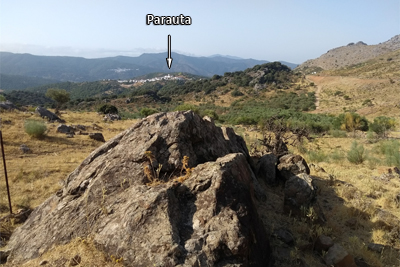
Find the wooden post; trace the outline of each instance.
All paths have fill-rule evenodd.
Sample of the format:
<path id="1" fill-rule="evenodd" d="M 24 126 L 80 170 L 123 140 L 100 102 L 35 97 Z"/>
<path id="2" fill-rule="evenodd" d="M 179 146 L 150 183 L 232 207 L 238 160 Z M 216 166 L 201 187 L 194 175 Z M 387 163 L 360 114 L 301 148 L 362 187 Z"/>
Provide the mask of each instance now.
<path id="1" fill-rule="evenodd" d="M 12 214 L 12 209 L 10 193 L 8 181 L 7 171 L 6 166 L 5 156 L 3 143 L 2 132 L 0 129 L 0 139 L 1 147 L 3 162 L 5 176 L 6 184 L 7 191 L 8 197 L 9 206 L 10 214 Z"/>

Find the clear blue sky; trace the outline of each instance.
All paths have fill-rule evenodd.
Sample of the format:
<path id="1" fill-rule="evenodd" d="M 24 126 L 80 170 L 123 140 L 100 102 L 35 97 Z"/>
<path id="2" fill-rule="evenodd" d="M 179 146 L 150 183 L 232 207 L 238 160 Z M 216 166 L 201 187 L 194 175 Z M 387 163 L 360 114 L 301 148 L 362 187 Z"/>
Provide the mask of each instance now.
<path id="1" fill-rule="evenodd" d="M 88 58 L 119 55 L 136 56 L 146 52 L 163 52 L 167 50 L 167 35 L 172 34 L 172 51 L 195 56 L 209 56 L 215 54 L 230 55 L 239 57 L 269 60 L 283 60 L 295 63 L 301 63 L 308 59 L 315 58 L 332 48 L 345 45 L 351 42 L 363 41 L 369 44 L 377 44 L 383 42 L 400 33 L 400 0 L 290 0 L 204 1 L 176 1 L 88 0 L 33 0 L 0 0 L 0 51 L 46 55 L 58 55 L 81 56 Z M 192 17 L 192 26 L 147 26 L 145 20 L 148 13 L 160 16 L 176 16 L 181 14 Z"/>

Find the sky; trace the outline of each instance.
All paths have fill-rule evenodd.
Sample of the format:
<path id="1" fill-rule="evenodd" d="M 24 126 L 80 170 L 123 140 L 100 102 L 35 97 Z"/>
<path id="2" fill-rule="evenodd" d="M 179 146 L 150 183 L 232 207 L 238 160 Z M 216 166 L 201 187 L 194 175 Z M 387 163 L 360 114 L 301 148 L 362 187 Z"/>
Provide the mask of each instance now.
<path id="1" fill-rule="evenodd" d="M 209 56 L 217 54 L 271 61 L 281 60 L 299 64 L 309 59 L 316 58 L 333 48 L 346 45 L 351 42 L 363 41 L 368 44 L 376 44 L 387 41 L 394 36 L 400 34 L 400 0 L 268 0 L 226 1 L 218 0 L 154 1 L 110 0 L 0 0 L 0 51 L 55 56 L 75 56 L 94 58 L 120 55 L 131 56 L 138 56 L 143 53 L 154 53 L 167 52 L 169 33 L 171 37 L 171 51 L 192 56 Z M 158 16 L 191 16 L 192 25 L 146 25 L 146 14 Z"/>

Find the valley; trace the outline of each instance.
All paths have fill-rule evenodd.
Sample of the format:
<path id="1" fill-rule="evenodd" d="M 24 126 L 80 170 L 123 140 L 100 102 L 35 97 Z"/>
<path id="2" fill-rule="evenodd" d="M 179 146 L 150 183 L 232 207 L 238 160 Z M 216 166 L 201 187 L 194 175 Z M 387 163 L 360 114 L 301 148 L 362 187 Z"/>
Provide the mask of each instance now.
<path id="1" fill-rule="evenodd" d="M 353 264 L 344 266 L 399 266 L 400 256 L 400 77 L 400 59 L 396 36 L 384 44 L 397 49 L 388 51 L 360 43 L 330 50 L 333 60 L 340 60 L 337 66 L 325 56 L 308 62 L 294 70 L 278 62 L 260 63 L 247 68 L 210 75 L 198 72 L 169 74 L 165 72 L 135 78 L 139 82 L 129 83 L 134 77 L 130 76 L 123 82 L 103 80 L 77 83 L 67 82 L 37 86 L 19 91 L 4 91 L 2 96 L 18 104 L 20 110 L 1 110 L 3 136 L 13 205 L 13 210 L 37 208 L 50 197 L 56 199 L 55 194 L 62 194 L 70 206 L 81 199 L 81 195 L 69 193 L 74 182 L 80 187 L 84 182 L 67 179 L 70 175 L 82 178 L 81 169 L 88 168 L 94 180 L 103 177 L 103 187 L 92 193 L 93 201 L 85 205 L 97 205 L 98 217 L 105 221 L 115 219 L 112 207 L 104 204 L 122 190 L 148 190 L 149 196 L 158 190 L 165 188 L 177 196 L 169 204 L 181 201 L 182 214 L 190 214 L 190 205 L 203 197 L 201 190 L 211 190 L 210 184 L 191 184 L 204 182 L 207 178 L 198 178 L 205 173 L 213 173 L 215 166 L 222 166 L 231 154 L 216 157 L 213 153 L 225 153 L 222 140 L 230 141 L 233 148 L 248 156 L 256 185 L 253 194 L 255 206 L 267 234 L 276 266 L 328 266 L 327 259 L 328 249 L 319 251 L 316 247 L 322 236 L 330 238 L 344 249 Z M 103 250 L 97 247 L 96 232 L 85 237 L 77 236 L 42 253 L 21 266 L 39 265 L 44 260 L 56 265 L 58 261 L 65 263 L 76 255 L 82 256 L 82 265 L 99 266 L 120 266 L 135 258 L 123 250 L 118 256 L 114 249 L 123 242 L 111 245 L 103 243 Z M 286 155 L 299 155 L 305 162 L 310 171 L 295 175 L 309 175 L 311 192 L 316 195 L 315 202 L 298 216 L 293 211 L 287 212 L 288 180 L 280 161 Z M 106 144 L 96 141 L 80 131 L 71 138 L 57 131 L 59 124 L 42 119 L 35 112 L 36 106 L 42 105 L 55 112 L 55 100 L 43 98 L 49 88 L 64 89 L 71 99 L 62 105 L 60 117 L 68 125 L 81 125 L 90 133 L 98 132 L 103 134 Z M 47 128 L 42 138 L 31 137 L 26 133 L 25 124 L 30 120 L 42 122 Z M 1 220 L 1 239 L 6 243 L 22 222 Z M 341 57 L 357 46 L 367 49 L 356 55 L 366 55 L 364 60 L 350 64 L 341 62 Z M 258 167 L 266 155 L 277 159 L 265 174 L 261 174 Z M 113 120 L 105 119 L 101 110 L 115 107 L 121 119 Z M 157 205 L 164 205 L 163 201 L 151 203 L 146 198 L 137 206 L 155 212 Z M 0 195 L 0 218 L 7 216 L 8 206 L 5 194 Z M 207 222 L 205 212 L 200 219 L 193 215 L 193 225 L 211 225 L 214 217 Z M 178 253 L 172 262 L 186 262 L 193 254 L 183 257 Z M 194 228 L 178 231 L 181 239 L 187 241 L 186 231 L 198 231 Z M 119 145 L 125 135 L 137 143 Z M 119 176 L 127 170 L 140 174 L 136 176 Z M 6 192 L 5 181 L 0 180 L 0 192 Z M 181 78 L 176 80 L 156 78 L 165 75 Z M 141 182 L 150 179 L 161 178 L 154 184 Z M 234 137 L 225 127 L 230 127 L 240 137 Z M 214 131 L 222 133 L 211 138 L 207 134 Z M 26 153 L 20 148 L 23 144 L 30 148 Z M 151 161 L 146 175 L 146 157 Z M 368 53 L 374 48 L 382 52 L 374 54 Z M 154 167 L 149 150 L 155 155 Z M 238 204 L 238 215 L 245 209 Z M 228 208 L 214 216 L 222 216 Z M 119 177 L 117 183 L 109 177 Z M 155 225 L 153 219 L 149 219 L 148 224 Z M 173 141 L 178 135 L 181 143 Z M 182 218 L 175 223 L 181 227 Z M 89 199 L 89 192 L 81 194 Z M 193 194 L 192 188 L 201 188 Z M 171 210 L 166 216 L 175 216 Z M 17 266 L 7 262 L 4 266 Z M 241 147 L 241 137 L 246 148 Z M 184 149 L 193 145 L 196 149 Z M 139 222 L 143 217 L 134 217 Z M 140 150 L 143 155 L 132 151 Z M 112 204 L 121 205 L 119 200 Z M 222 142 L 214 147 L 214 142 Z"/>

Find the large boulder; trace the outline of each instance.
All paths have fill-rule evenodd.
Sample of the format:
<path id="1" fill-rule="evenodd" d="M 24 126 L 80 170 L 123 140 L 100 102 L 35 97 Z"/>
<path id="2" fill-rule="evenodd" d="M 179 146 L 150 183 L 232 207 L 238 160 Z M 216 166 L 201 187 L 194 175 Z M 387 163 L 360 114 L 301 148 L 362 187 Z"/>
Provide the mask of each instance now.
<path id="1" fill-rule="evenodd" d="M 61 124 L 58 126 L 56 131 L 59 133 L 64 133 L 66 134 L 73 133 L 75 132 L 73 127 L 69 126 L 70 125 Z"/>
<path id="2" fill-rule="evenodd" d="M 278 182 L 277 180 L 276 171 L 276 167 L 278 159 L 277 159 L 276 155 L 272 153 L 269 153 L 264 155 L 258 160 L 255 171 L 258 178 L 264 181 L 268 184 L 270 185 L 274 185 Z"/>
<path id="3" fill-rule="evenodd" d="M 270 261 L 270 249 L 266 233 L 254 204 L 254 175 L 249 164 L 250 159 L 244 140 L 228 128 L 222 129 L 191 112 L 157 113 L 146 118 L 93 151 L 67 179 L 64 187 L 35 210 L 23 226 L 19 227 L 12 235 L 8 245 L 11 251 L 8 261 L 17 265 L 40 255 L 55 245 L 68 243 L 72 238 L 91 235 L 98 247 L 108 254 L 122 257 L 126 266 L 267 266 Z M 149 153 L 145 151 L 150 151 L 153 158 L 152 166 L 163 166 L 158 176 L 163 182 L 151 187 L 143 169 Z M 188 156 L 186 169 L 192 173 L 185 179 L 176 179 L 183 167 L 181 161 L 184 156 Z"/>
<path id="4" fill-rule="evenodd" d="M 8 101 L 4 101 L 0 102 L 0 109 L 9 110 L 19 109 L 18 108 L 17 106 L 16 106 L 11 102 L 7 100 Z"/>
<path id="5" fill-rule="evenodd" d="M 293 175 L 286 181 L 284 189 L 284 210 L 298 216 L 303 215 L 302 213 L 306 212 L 308 208 L 310 208 L 315 201 L 316 191 L 312 183 L 312 178 L 307 174 L 303 173 L 298 175 Z"/>
<path id="6" fill-rule="evenodd" d="M 50 121 L 52 122 L 56 121 L 60 123 L 65 123 L 65 121 L 59 118 L 57 115 L 50 111 L 45 108 L 38 106 L 36 109 L 36 113 L 38 113 L 42 118 L 46 118 Z"/>
<path id="7" fill-rule="evenodd" d="M 104 121 L 108 121 L 121 120 L 121 119 L 120 115 L 116 114 L 113 114 L 109 113 L 104 116 Z"/>

